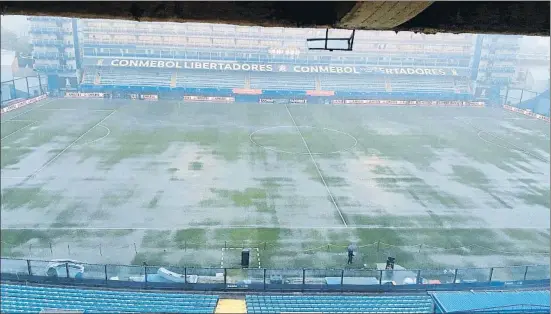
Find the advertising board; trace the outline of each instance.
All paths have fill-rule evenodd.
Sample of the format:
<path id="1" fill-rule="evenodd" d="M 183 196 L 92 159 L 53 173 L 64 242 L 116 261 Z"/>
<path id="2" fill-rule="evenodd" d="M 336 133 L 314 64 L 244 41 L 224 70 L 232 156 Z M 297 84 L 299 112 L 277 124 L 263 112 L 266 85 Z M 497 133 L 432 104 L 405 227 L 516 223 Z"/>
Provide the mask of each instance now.
<path id="1" fill-rule="evenodd" d="M 91 98 L 103 98 L 105 97 L 105 93 L 91 93 L 73 92 L 66 92 L 65 94 L 65 98 L 80 98 L 84 99 Z"/>
<path id="2" fill-rule="evenodd" d="M 35 103 L 42 100 L 47 98 L 47 97 L 46 93 L 37 97 L 32 98 L 20 101 L 17 102 L 5 107 L 0 110 L 1 114 L 23 107 L 30 104 Z"/>
<path id="3" fill-rule="evenodd" d="M 234 103 L 236 98 L 232 97 L 225 97 L 207 96 L 189 95 L 185 95 L 183 98 L 184 101 L 201 102 L 207 102 L 228 103 Z"/>

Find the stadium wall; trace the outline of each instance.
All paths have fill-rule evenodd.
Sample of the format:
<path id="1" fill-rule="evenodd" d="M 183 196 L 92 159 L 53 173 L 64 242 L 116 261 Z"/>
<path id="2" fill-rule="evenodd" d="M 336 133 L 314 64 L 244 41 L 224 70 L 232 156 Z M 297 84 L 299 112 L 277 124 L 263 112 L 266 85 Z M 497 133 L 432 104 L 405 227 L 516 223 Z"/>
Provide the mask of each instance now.
<path id="1" fill-rule="evenodd" d="M 163 91 L 158 88 L 131 88 L 125 89 L 94 88 L 78 92 L 66 92 L 64 97 L 73 98 L 107 98 L 154 101 L 161 99 L 181 100 L 189 102 L 234 103 L 297 104 L 297 105 L 314 104 L 339 105 L 376 106 L 433 106 L 456 107 L 485 107 L 485 102 L 468 99 L 461 100 L 451 96 L 450 99 L 436 98 L 432 95 L 423 99 L 422 94 L 415 93 L 410 95 L 406 93 L 391 97 L 387 94 L 367 93 L 360 95 L 343 95 L 330 91 L 313 91 L 299 92 L 281 91 L 266 92 L 261 90 L 227 89 L 183 89 L 177 92 L 171 91 Z M 252 91 L 255 95 L 249 95 Z"/>
<path id="2" fill-rule="evenodd" d="M 522 102 L 516 105 L 517 108 L 525 110 L 529 110 L 536 114 L 541 115 L 548 117 L 550 116 L 550 91 L 548 90 L 533 98 Z"/>
<path id="3" fill-rule="evenodd" d="M 101 85 L 83 84 L 79 87 L 81 92 L 100 92 L 113 95 L 113 98 L 130 98 L 130 94 L 154 94 L 158 95 L 160 99 L 182 99 L 183 96 L 190 95 L 204 97 L 235 97 L 237 102 L 258 102 L 262 98 L 300 98 L 308 99 L 308 103 L 323 103 L 330 102 L 336 99 L 362 99 L 385 100 L 444 101 L 475 101 L 473 95 L 467 94 L 442 93 L 434 92 L 427 93 L 423 92 L 343 92 L 324 90 L 268 90 L 244 89 L 191 88 L 177 87 L 139 86 Z"/>
<path id="4" fill-rule="evenodd" d="M 33 98 L 16 100 L 7 104 L 0 110 L 0 114 L 4 114 L 11 111 L 28 105 L 43 100 L 47 98 L 47 94 L 44 94 Z"/>

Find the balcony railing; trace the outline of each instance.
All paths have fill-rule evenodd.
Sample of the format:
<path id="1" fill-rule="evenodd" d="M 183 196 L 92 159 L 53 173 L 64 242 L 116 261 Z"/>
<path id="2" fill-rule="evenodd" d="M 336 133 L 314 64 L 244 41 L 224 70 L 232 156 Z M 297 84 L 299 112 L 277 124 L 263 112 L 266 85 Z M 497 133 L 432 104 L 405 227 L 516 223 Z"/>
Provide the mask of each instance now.
<path id="1" fill-rule="evenodd" d="M 33 51 L 32 56 L 34 59 L 59 59 L 61 56 L 62 55 L 58 52 L 34 52 Z"/>
<path id="2" fill-rule="evenodd" d="M 111 286 L 126 287 L 211 290 L 274 290 L 331 290 L 335 291 L 350 290 L 361 291 L 386 290 L 431 290 L 482 289 L 492 287 L 512 287 L 517 288 L 544 287 L 549 285 L 549 265 L 476 268 L 438 269 L 417 269 L 413 270 L 399 269 L 388 270 L 384 269 L 301 269 L 229 268 L 173 267 L 90 264 L 73 261 L 50 263 L 49 261 L 1 258 L 1 274 L 3 279 L 9 280 L 45 283 L 69 283 L 88 284 L 98 286 Z M 84 269 L 80 273 L 74 269 Z"/>
<path id="3" fill-rule="evenodd" d="M 32 39 L 31 42 L 34 45 L 38 45 L 47 46 L 51 45 L 52 46 L 57 46 L 62 44 L 62 42 L 61 40 L 53 39 Z"/>
<path id="4" fill-rule="evenodd" d="M 49 64 L 34 64 L 34 68 L 36 71 L 51 72 L 71 72 L 76 70 L 76 68 L 72 66 L 67 65 Z"/>
<path id="5" fill-rule="evenodd" d="M 51 33 L 58 34 L 69 34 L 73 32 L 73 31 L 74 30 L 63 27 L 31 27 L 30 32 L 30 33 L 41 34 Z"/>

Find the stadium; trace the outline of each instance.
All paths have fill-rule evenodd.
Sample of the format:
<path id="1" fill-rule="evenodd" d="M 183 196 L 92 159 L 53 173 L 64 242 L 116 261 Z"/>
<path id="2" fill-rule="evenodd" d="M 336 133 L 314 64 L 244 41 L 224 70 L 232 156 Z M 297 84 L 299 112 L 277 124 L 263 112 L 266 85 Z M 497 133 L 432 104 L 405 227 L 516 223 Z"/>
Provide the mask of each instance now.
<path id="1" fill-rule="evenodd" d="M 549 77 L 544 78 L 547 88 L 534 93 L 525 87 L 536 80 L 524 69 L 529 61 L 549 67 L 549 56 L 533 58 L 521 53 L 523 36 L 356 32 L 353 52 L 308 51 L 304 39 L 323 37 L 326 30 L 252 27 L 193 23 L 157 23 L 30 16 L 34 77 L 2 79 L 1 153 L 2 229 L 2 313 L 43 311 L 212 313 L 227 305 L 231 312 L 255 313 L 312 312 L 449 313 L 490 307 L 492 312 L 549 312 Z M 348 37 L 351 31 L 331 29 L 333 37 Z M 224 296 L 227 291 L 239 294 L 238 299 Z"/>

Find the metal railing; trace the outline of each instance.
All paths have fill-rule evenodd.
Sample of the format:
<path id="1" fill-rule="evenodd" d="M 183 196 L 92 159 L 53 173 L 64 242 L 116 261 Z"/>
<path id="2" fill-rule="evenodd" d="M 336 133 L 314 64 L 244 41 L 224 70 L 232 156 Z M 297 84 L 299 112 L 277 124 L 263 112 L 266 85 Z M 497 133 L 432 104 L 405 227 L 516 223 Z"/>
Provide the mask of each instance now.
<path id="1" fill-rule="evenodd" d="M 77 261 L 54 261 L 1 258 L 1 272 L 3 280 L 18 280 L 34 282 L 76 281 L 83 285 L 87 282 L 95 285 L 163 287 L 180 288 L 190 288 L 190 285 L 196 285 L 197 289 L 219 290 L 234 289 L 268 290 L 275 288 L 282 290 L 302 290 L 363 289 L 400 286 L 415 289 L 421 289 L 428 286 L 432 289 L 439 286 L 448 288 L 460 285 L 464 288 L 470 285 L 474 287 L 503 286 L 540 286 L 549 284 L 549 265 L 529 265 L 505 267 L 443 269 L 418 269 L 414 270 L 396 269 L 391 270 L 381 269 L 284 269 L 262 268 L 221 268 L 173 267 L 117 265 L 81 263 Z"/>
<path id="2" fill-rule="evenodd" d="M 268 267 L 272 265 L 269 257 L 283 254 L 282 246 L 295 245 L 297 242 L 239 241 L 224 241 L 209 243 L 180 239 L 168 242 L 164 245 L 153 241 L 153 239 L 131 241 L 117 244 L 98 241 L 84 244 L 67 241 L 43 241 L 25 244 L 0 241 L 3 257 L 18 257 L 22 256 L 35 259 L 70 258 L 79 258 L 79 256 L 87 256 L 99 262 L 115 262 L 135 257 L 136 261 L 131 264 L 146 262 L 151 263 L 159 263 L 157 257 L 167 253 L 189 262 L 197 262 L 192 256 L 231 250 L 240 250 L 246 248 L 257 250 L 262 261 L 262 267 Z M 486 256 L 491 255 L 524 257 L 545 259 L 549 259 L 550 251 L 536 250 L 505 250 L 474 244 L 440 247 L 420 243 L 398 244 L 386 243 L 382 239 L 371 243 L 356 243 L 358 251 L 355 260 L 355 265 L 371 264 L 377 261 L 385 260 L 389 256 L 393 256 L 399 261 L 408 261 L 410 268 L 429 268 L 434 266 L 426 263 L 432 257 L 439 254 L 459 256 Z M 316 259 L 327 258 L 327 263 L 323 267 L 341 267 L 346 261 L 345 254 L 349 243 L 331 242 L 333 243 L 300 243 L 301 247 L 292 253 L 296 256 L 298 254 L 305 256 L 316 256 Z M 214 265 L 228 268 L 228 262 L 222 263 L 218 260 L 209 265 L 200 264 L 207 267 Z M 317 263 L 308 263 L 300 267 L 311 267 Z"/>
<path id="3" fill-rule="evenodd" d="M 7 105 L 12 101 L 18 99 L 26 99 L 36 97 L 43 94 L 47 93 L 47 77 L 39 75 L 37 76 L 32 76 L 16 78 L 9 80 L 0 82 L 1 88 L 1 106 L 3 107 Z"/>

